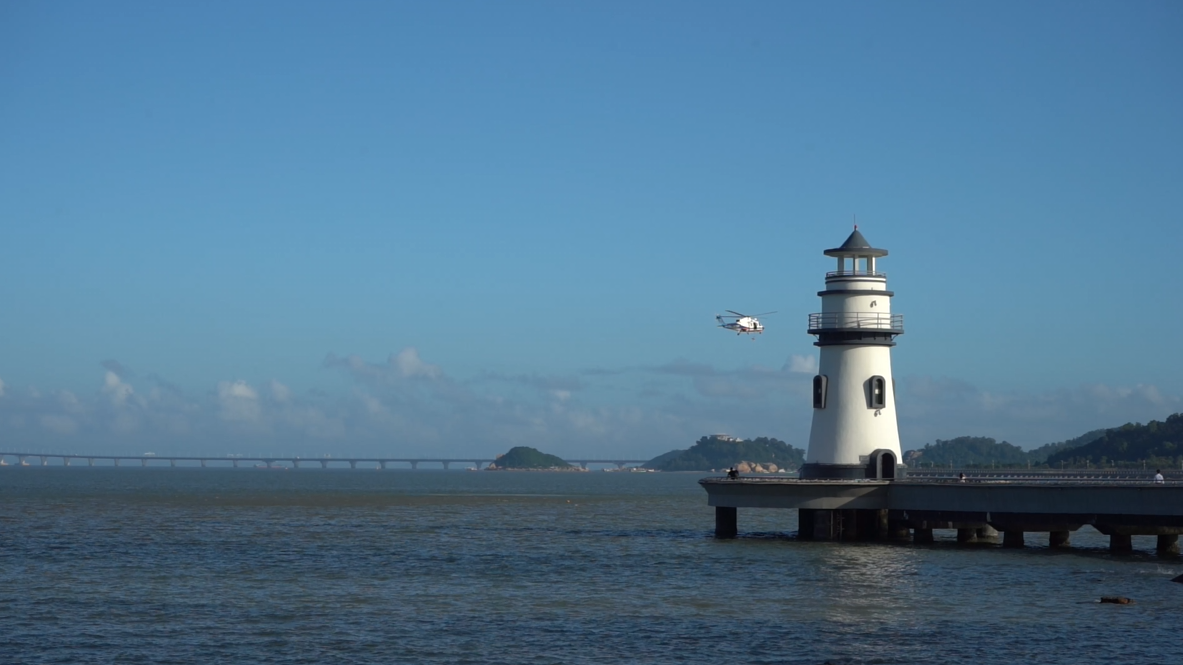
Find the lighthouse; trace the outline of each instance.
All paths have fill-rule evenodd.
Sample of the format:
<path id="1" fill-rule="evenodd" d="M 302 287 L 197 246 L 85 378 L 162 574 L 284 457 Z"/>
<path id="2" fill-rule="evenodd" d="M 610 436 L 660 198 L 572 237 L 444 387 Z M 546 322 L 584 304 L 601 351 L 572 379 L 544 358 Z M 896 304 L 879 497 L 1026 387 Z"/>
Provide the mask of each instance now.
<path id="1" fill-rule="evenodd" d="M 825 250 L 824 254 L 837 260 L 836 270 L 826 273 L 824 290 L 819 292 L 823 311 L 809 315 L 808 333 L 816 337 L 815 345 L 820 347 L 819 373 L 812 382 L 813 417 L 805 465 L 801 469 L 801 479 L 895 478 L 900 458 L 900 450 L 890 352 L 897 336 L 903 333 L 903 315 L 891 313 L 892 291 L 887 290 L 887 277 L 876 264 L 889 251 L 872 247 L 856 227 L 841 247 Z"/>

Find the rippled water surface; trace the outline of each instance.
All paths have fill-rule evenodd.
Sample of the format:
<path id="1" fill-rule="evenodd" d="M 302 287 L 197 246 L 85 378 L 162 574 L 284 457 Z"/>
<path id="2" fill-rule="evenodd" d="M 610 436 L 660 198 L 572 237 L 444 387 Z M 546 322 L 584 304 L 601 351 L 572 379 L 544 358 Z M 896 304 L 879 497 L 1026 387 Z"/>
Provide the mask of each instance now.
<path id="1" fill-rule="evenodd" d="M 741 539 L 714 541 L 712 510 L 693 474 L 444 472 L 433 471 L 3 468 L 0 476 L 0 663 L 990 663 L 1174 663 L 1183 658 L 1183 586 L 1168 581 L 1183 572 L 1180 560 L 1155 556 L 1153 537 L 1135 538 L 1135 555 L 1111 557 L 1105 539 L 1087 527 L 1073 534 L 1071 551 L 1049 551 L 1044 534 L 1029 534 L 1026 550 L 956 545 L 952 531 L 935 545 L 807 543 L 794 541 L 795 511 L 739 510 Z M 1102 595 L 1131 596 L 1133 606 L 1100 605 Z"/>

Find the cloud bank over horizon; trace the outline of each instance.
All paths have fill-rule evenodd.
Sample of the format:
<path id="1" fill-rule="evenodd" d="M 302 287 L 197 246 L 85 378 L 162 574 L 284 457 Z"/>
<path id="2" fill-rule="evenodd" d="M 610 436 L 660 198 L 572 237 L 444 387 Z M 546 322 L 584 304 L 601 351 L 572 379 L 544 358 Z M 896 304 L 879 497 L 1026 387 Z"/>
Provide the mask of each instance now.
<path id="1" fill-rule="evenodd" d="M 329 353 L 320 365 L 347 378 L 347 389 L 331 392 L 317 388 L 298 393 L 276 377 L 255 382 L 237 378 L 220 381 L 202 394 L 190 394 L 154 374 L 139 377 L 117 361 L 104 360 L 95 391 L 89 395 L 63 390 L 16 388 L 0 380 L 0 428 L 11 451 L 135 454 L 278 454 L 287 455 L 492 456 L 520 444 L 563 456 L 649 458 L 676 448 L 686 448 L 703 435 L 724 432 L 743 437 L 772 436 L 804 449 L 810 428 L 809 388 L 816 358 L 791 355 L 780 368 L 757 366 L 727 369 L 681 359 L 650 367 L 595 368 L 565 375 L 484 373 L 461 379 L 421 357 L 416 347 L 406 347 L 381 362 Z M 1089 384 L 1037 393 L 985 391 L 967 382 L 943 377 L 907 376 L 898 378 L 901 443 L 904 450 L 962 435 L 989 436 L 1028 448 L 1073 437 L 1093 429 L 1159 419 L 1183 409 L 1183 400 L 1152 385 L 1116 386 Z"/>

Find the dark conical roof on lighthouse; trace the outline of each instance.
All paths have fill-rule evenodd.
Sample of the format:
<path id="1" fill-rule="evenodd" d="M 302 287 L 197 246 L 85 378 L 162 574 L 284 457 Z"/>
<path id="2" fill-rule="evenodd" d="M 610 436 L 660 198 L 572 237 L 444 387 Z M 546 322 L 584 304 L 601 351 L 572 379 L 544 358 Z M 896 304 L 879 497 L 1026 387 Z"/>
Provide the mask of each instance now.
<path id="1" fill-rule="evenodd" d="M 825 250 L 824 254 L 828 256 L 846 256 L 879 257 L 888 255 L 888 250 L 873 248 L 861 233 L 856 226 L 854 230 L 840 247 Z"/>

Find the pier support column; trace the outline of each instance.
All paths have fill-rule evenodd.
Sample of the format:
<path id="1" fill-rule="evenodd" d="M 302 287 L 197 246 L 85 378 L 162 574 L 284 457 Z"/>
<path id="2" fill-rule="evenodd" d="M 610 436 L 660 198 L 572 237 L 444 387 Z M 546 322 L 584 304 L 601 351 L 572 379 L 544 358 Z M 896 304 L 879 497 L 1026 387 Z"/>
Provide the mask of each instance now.
<path id="1" fill-rule="evenodd" d="M 732 539 L 736 538 L 738 533 L 737 522 L 737 509 L 733 507 L 716 507 L 716 516 L 715 537 L 718 539 Z"/>
<path id="2" fill-rule="evenodd" d="M 418 462 L 416 461 L 411 461 L 410 463 L 411 465 L 411 469 L 416 471 Z"/>
<path id="3" fill-rule="evenodd" d="M 907 522 L 903 520 L 889 520 L 889 538 L 893 540 L 908 540 L 911 536 L 910 529 Z"/>
<path id="4" fill-rule="evenodd" d="M 352 469 L 356 469 L 357 460 L 351 460 L 349 461 L 350 465 L 351 470 Z"/>
<path id="5" fill-rule="evenodd" d="M 145 458 L 146 459 L 141 459 L 141 463 L 142 467 L 146 467 L 147 465 L 148 460 Z"/>
<path id="6" fill-rule="evenodd" d="M 1051 531 L 1049 534 L 1049 548 L 1067 547 L 1070 546 L 1070 531 Z"/>
<path id="7" fill-rule="evenodd" d="M 328 467 L 328 462 L 323 460 L 320 461 L 320 462 L 322 469 L 327 469 Z"/>
<path id="8" fill-rule="evenodd" d="M 1125 553 L 1132 552 L 1132 536 L 1127 534 L 1114 533 L 1110 535 L 1110 552 Z"/>
<path id="9" fill-rule="evenodd" d="M 1003 532 L 1003 547 L 1014 548 L 1023 548 L 1025 545 L 1023 531 L 1014 531 L 1008 530 Z"/>
<path id="10" fill-rule="evenodd" d="M 205 459 L 201 459 L 200 461 L 200 465 L 202 468 L 206 468 L 207 464 L 206 465 L 207 460 Z"/>
<path id="11" fill-rule="evenodd" d="M 70 466 L 71 458 L 67 457 L 63 457 L 63 466 L 68 467 Z"/>
<path id="12" fill-rule="evenodd" d="M 92 458 L 88 458 L 88 466 L 94 466 L 94 459 Z"/>
<path id="13" fill-rule="evenodd" d="M 803 508 L 798 510 L 798 523 L 799 521 L 798 536 L 799 540 L 814 540 L 816 517 L 816 510 Z"/>
<path id="14" fill-rule="evenodd" d="M 170 466 L 172 467 L 176 467 L 176 461 L 175 459 L 171 459 L 170 462 Z"/>
<path id="15" fill-rule="evenodd" d="M 1159 554 L 1180 555 L 1179 536 L 1176 534 L 1158 534 L 1156 550 Z"/>
<path id="16" fill-rule="evenodd" d="M 976 537 L 979 542 L 995 542 L 999 532 L 991 526 L 988 525 L 976 528 Z"/>
<path id="17" fill-rule="evenodd" d="M 967 544 L 976 542 L 977 532 L 977 528 L 957 528 L 957 542 L 960 544 Z"/>
<path id="18" fill-rule="evenodd" d="M 930 544 L 934 543 L 933 529 L 929 528 L 913 528 L 913 544 Z"/>

